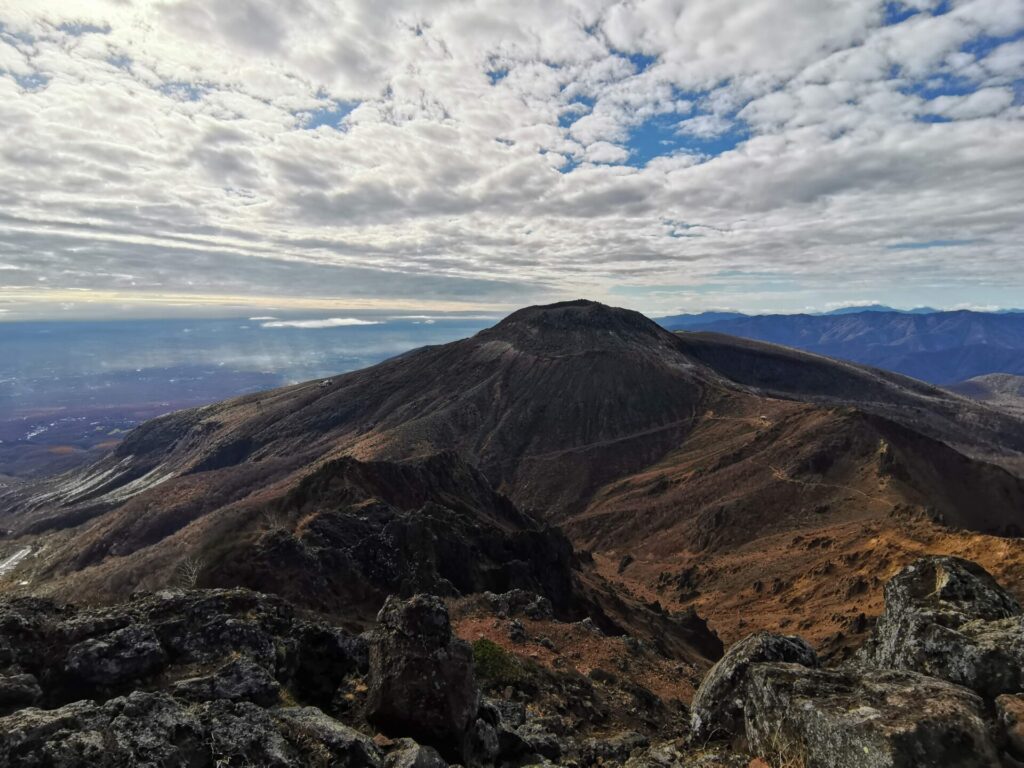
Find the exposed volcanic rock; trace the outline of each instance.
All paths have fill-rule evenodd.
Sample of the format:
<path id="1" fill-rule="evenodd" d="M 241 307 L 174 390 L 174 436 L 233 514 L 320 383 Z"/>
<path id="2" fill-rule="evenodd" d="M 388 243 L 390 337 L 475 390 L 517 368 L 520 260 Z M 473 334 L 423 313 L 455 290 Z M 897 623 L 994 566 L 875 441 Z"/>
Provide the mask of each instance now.
<path id="1" fill-rule="evenodd" d="M 419 595 L 406 602 L 391 598 L 385 603 L 378 618 L 378 625 L 370 641 L 370 687 L 367 704 L 369 720 L 385 732 L 393 735 L 408 734 L 420 741 L 437 748 L 454 760 L 462 756 L 479 708 L 480 693 L 474 676 L 473 655 L 469 644 L 452 636 L 447 609 L 436 597 Z"/>
<path id="2" fill-rule="evenodd" d="M 33 768 L 116 768 L 139 765 L 210 766 L 236 764 L 286 768 L 297 765 L 329 764 L 354 768 L 380 768 L 380 753 L 369 738 L 333 720 L 327 728 L 308 711 L 292 709 L 265 710 L 251 704 L 212 701 L 189 705 L 162 693 L 137 692 L 99 704 L 89 701 L 78 701 L 54 710 L 25 709 L 0 720 L 0 764 Z"/>
<path id="3" fill-rule="evenodd" d="M 744 696 L 748 685 L 747 676 L 753 664 L 767 662 L 785 662 L 811 667 L 818 667 L 818 659 L 813 649 L 799 637 L 774 635 L 766 632 L 758 632 L 731 646 L 726 655 L 715 664 L 705 677 L 691 704 L 693 736 L 698 739 L 721 738 L 742 732 L 743 722 Z"/>
<path id="4" fill-rule="evenodd" d="M 753 751 L 782 764 L 787 762 L 822 768 L 998 768 L 998 753 L 991 737 L 982 700 L 966 689 L 932 678 L 910 672 L 810 669 L 801 665 L 779 663 L 756 664 L 750 670 L 745 703 L 746 736 Z"/>
<path id="5" fill-rule="evenodd" d="M 575 670 L 541 670 L 526 660 L 508 662 L 521 671 L 498 686 L 493 678 L 484 679 L 495 698 L 481 699 L 476 673 L 478 658 L 467 643 L 453 635 L 445 605 L 432 595 L 388 601 L 368 642 L 327 624 L 301 618 L 281 599 L 242 590 L 202 590 L 143 595 L 121 605 L 90 609 L 35 599 L 0 600 L 0 690 L 6 710 L 0 714 L 0 764 L 55 768 L 117 767 L 149 764 L 211 767 L 226 765 L 284 766 L 305 765 L 442 768 L 447 764 L 431 744 L 465 765 L 480 768 L 549 765 L 539 753 L 554 756 L 560 766 L 591 765 L 599 756 L 609 767 L 645 750 L 652 735 L 686 710 L 669 704 L 634 683 L 604 672 L 592 681 Z M 122 640 L 128 628 L 136 635 L 161 650 L 161 664 L 136 666 L 139 677 L 100 680 L 95 670 L 137 665 L 140 654 Z M 528 607 L 538 602 L 516 593 L 495 598 L 502 604 Z M 553 626 L 560 623 L 547 611 L 530 611 Z M 82 647 L 104 651 L 88 655 L 73 652 Z M 81 662 L 72 671 L 65 662 L 73 656 Z M 644 734 L 623 726 L 636 722 Z M 619 638 L 600 641 L 620 645 Z"/>
<path id="6" fill-rule="evenodd" d="M 707 675 L 693 701 L 694 738 L 742 738 L 772 765 L 805 765 L 814 768 L 909 768 L 954 766 L 988 768 L 1013 764 L 1020 751 L 1024 707 L 1020 702 L 1020 659 L 1014 657 L 1015 640 L 1002 649 L 990 642 L 979 652 L 977 637 L 991 634 L 1008 622 L 1019 622 L 1020 607 L 979 565 L 958 558 L 928 557 L 901 571 L 886 587 L 887 608 L 860 661 L 833 668 L 820 667 L 814 653 L 798 639 L 756 634 L 733 646 Z"/>
<path id="7" fill-rule="evenodd" d="M 255 532 L 252 544 L 232 544 L 249 549 L 245 558 L 225 557 L 215 552 L 207 557 L 214 562 L 207 576 L 214 583 L 239 583 L 261 590 L 283 592 L 303 603 L 328 611 L 360 605 L 375 613 L 388 594 L 407 596 L 424 591 L 444 596 L 521 588 L 546 596 L 561 616 L 580 609 L 572 581 L 573 557 L 571 545 L 559 531 L 545 527 L 518 511 L 509 500 L 493 491 L 481 474 L 450 453 L 411 463 L 361 462 L 346 457 L 324 465 L 260 515 L 258 524 L 269 519 L 265 530 Z"/>
<path id="8" fill-rule="evenodd" d="M 432 595 L 388 600 L 368 641 L 319 621 L 301 618 L 281 599 L 237 589 L 146 594 L 119 606 L 85 609 L 32 598 L 0 600 L 0 692 L 10 691 L 0 723 L 0 764 L 73 768 L 137 765 L 333 765 L 366 768 L 445 768 L 445 756 L 471 768 L 542 766 L 637 768 L 803 766 L 812 768 L 985 768 L 1012 765 L 1022 745 L 1020 696 L 979 694 L 951 682 L 915 672 L 858 665 L 825 668 L 800 638 L 756 634 L 736 645 L 708 675 L 693 704 L 696 728 L 690 732 L 688 708 L 640 686 L 640 671 L 653 666 L 662 678 L 670 661 L 641 641 L 605 637 L 591 622 L 560 623 L 543 600 L 522 591 L 457 600 L 459 626 L 475 638 L 472 647 L 454 634 L 447 607 Z M 893 581 L 892 595 L 939 613 L 985 616 L 972 621 L 994 621 L 1017 606 L 976 565 L 937 557 Z M 534 638 L 541 627 L 566 649 L 561 661 L 544 668 L 534 660 Z M 502 646 L 475 632 L 488 627 L 504 638 L 504 623 L 520 621 L 525 639 Z M 594 648 L 606 653 L 609 643 L 625 651 L 618 664 L 595 666 Z M 738 736 L 751 748 L 749 755 L 708 738 Z M 115 670 L 112 679 L 100 680 L 99 669 Z M 938 594 L 923 594 L 928 578 Z M 130 666 L 139 678 L 117 674 Z M 140 652 L 127 638 L 139 638 Z"/>
<path id="9" fill-rule="evenodd" d="M 0 667 L 8 680 L 34 678 L 42 693 L 32 697 L 48 708 L 83 698 L 103 699 L 130 691 L 139 684 L 163 680 L 173 682 L 178 693 L 188 699 L 276 700 L 276 688 L 286 684 L 309 701 L 323 702 L 320 686 L 310 684 L 309 666 L 316 666 L 318 675 L 332 674 L 332 693 L 344 676 L 366 668 L 366 642 L 329 626 L 297 619 L 293 608 L 277 598 L 236 589 L 195 592 L 172 591 L 143 596 L 113 607 L 88 610 L 27 597 L 0 601 Z M 204 676 L 195 676 L 199 670 L 208 670 Z M 335 640 L 325 644 L 324 635 Z"/>
<path id="10" fill-rule="evenodd" d="M 953 557 L 933 557 L 920 560 L 904 569 L 887 584 L 885 590 L 886 606 L 863 653 L 865 660 L 881 667 L 918 671 L 968 687 L 989 698 L 1005 693 L 1017 693 L 1024 689 L 1024 617 L 1017 601 L 998 585 L 988 573 L 975 563 Z"/>

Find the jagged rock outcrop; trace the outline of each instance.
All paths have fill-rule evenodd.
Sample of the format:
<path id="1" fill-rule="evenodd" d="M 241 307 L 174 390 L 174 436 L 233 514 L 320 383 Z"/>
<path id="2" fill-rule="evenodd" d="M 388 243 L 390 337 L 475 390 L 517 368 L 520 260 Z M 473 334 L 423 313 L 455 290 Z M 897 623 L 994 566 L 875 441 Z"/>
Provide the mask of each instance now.
<path id="1" fill-rule="evenodd" d="M 809 768 L 998 768 L 1000 760 L 992 741 L 981 697 L 967 689 L 917 673 L 862 669 L 813 669 L 797 664 L 765 663 L 751 666 L 745 693 L 745 733 L 754 753 L 770 757 L 778 764 L 805 765 Z"/>
<path id="2" fill-rule="evenodd" d="M 695 695 L 691 707 L 691 725 L 694 738 L 700 740 L 728 737 L 742 732 L 744 705 L 747 688 L 747 676 L 753 664 L 764 662 L 788 662 L 813 667 L 818 666 L 818 659 L 813 649 L 800 637 L 776 635 L 766 632 L 757 632 L 734 644 L 706 675 Z"/>
<path id="3" fill-rule="evenodd" d="M 326 705 L 345 675 L 366 669 L 366 641 L 335 628 L 297 618 L 294 609 L 281 599 L 241 589 L 224 590 L 174 591 L 141 595 L 126 603 L 104 608 L 85 609 L 31 597 L 0 601 L 0 674 L 34 677 L 40 690 L 34 701 L 45 707 L 56 707 L 82 699 L 105 700 L 159 681 L 169 682 L 181 697 L 192 701 L 213 700 L 248 701 L 268 706 L 276 702 L 278 689 L 284 685 L 308 701 Z"/>
<path id="4" fill-rule="evenodd" d="M 278 708 L 267 710 L 246 702 L 210 701 L 190 705 L 166 694 L 136 691 L 125 697 L 118 697 L 101 704 L 83 700 L 50 710 L 27 708 L 0 719 L 0 765 L 34 768 L 117 768 L 147 765 L 186 766 L 255 765 L 277 768 L 289 768 L 296 765 L 329 765 L 350 768 L 381 768 L 381 756 L 371 740 L 312 708 Z"/>
<path id="5" fill-rule="evenodd" d="M 1024 616 L 1017 601 L 977 564 L 955 557 L 927 557 L 919 560 L 904 569 L 889 581 L 885 588 L 885 609 L 861 655 L 866 662 L 879 667 L 916 671 L 966 686 L 988 698 L 1024 690 Z"/>
<path id="6" fill-rule="evenodd" d="M 885 586 L 886 608 L 859 660 L 831 669 L 820 668 L 813 652 L 802 640 L 758 633 L 734 645 L 707 675 L 692 703 L 693 737 L 697 741 L 715 734 L 743 737 L 752 753 L 767 758 L 772 765 L 798 765 L 810 768 L 992 768 L 1015 765 L 1024 754 L 1024 695 L 1022 691 L 1021 612 L 1018 602 L 978 565 L 954 557 L 926 557 L 903 569 Z"/>
<path id="7" fill-rule="evenodd" d="M 452 636 L 447 608 L 437 597 L 418 595 L 407 601 L 389 597 L 378 617 L 378 625 L 370 641 L 370 688 L 367 703 L 367 712 L 370 722 L 387 734 L 408 736 L 436 748 L 451 760 L 459 759 L 464 752 L 480 706 L 480 694 L 474 674 L 472 649 L 469 644 Z"/>

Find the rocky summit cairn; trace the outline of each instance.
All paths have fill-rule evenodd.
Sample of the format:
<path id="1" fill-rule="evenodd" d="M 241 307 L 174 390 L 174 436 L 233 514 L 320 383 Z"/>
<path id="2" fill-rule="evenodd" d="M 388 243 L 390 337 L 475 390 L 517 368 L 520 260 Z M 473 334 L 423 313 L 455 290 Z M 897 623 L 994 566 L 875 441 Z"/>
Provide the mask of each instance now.
<path id="1" fill-rule="evenodd" d="M 862 651 L 863 658 L 874 666 L 920 672 L 970 688 L 988 698 L 1024 690 L 1024 618 L 1019 604 L 980 565 L 955 557 L 929 557 L 907 566 L 885 586 L 885 610 L 878 620 L 872 636 Z"/>
<path id="2" fill-rule="evenodd" d="M 451 760 L 461 758 L 479 709 L 480 694 L 475 680 L 472 650 L 468 643 L 453 637 L 447 609 L 439 597 L 418 595 L 406 601 L 390 596 L 378 615 L 378 623 L 370 643 L 370 688 L 367 703 L 368 720 L 385 733 L 408 736 L 434 747 Z"/>

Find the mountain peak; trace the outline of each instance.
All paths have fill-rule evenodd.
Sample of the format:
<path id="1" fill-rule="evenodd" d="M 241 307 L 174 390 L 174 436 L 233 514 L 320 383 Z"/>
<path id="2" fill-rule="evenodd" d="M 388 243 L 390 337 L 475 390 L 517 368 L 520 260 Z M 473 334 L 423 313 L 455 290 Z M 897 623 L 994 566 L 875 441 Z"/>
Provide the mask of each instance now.
<path id="1" fill-rule="evenodd" d="M 500 339 L 522 346 L 569 346 L 579 351 L 607 346 L 610 339 L 655 341 L 669 335 L 653 321 L 638 312 L 583 299 L 578 299 L 545 305 L 530 306 L 515 312 L 481 335 Z"/>

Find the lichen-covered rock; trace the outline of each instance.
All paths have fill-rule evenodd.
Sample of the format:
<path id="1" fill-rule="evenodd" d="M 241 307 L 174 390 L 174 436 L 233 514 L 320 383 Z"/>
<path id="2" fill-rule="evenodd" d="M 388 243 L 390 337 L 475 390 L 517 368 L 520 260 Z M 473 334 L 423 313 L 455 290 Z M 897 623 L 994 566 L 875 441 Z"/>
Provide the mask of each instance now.
<path id="1" fill-rule="evenodd" d="M 555 616 L 551 601 L 547 598 L 522 589 L 514 589 L 500 594 L 489 592 L 482 593 L 481 599 L 488 604 L 493 611 L 501 617 L 525 616 L 530 619 L 541 620 L 550 620 Z"/>
<path id="2" fill-rule="evenodd" d="M 516 734 L 526 742 L 531 752 L 553 761 L 559 761 L 565 753 L 571 751 L 572 745 L 570 741 L 553 732 L 541 723 L 531 721 L 516 729 Z"/>
<path id="3" fill-rule="evenodd" d="M 355 768 L 367 768 L 379 766 L 381 762 L 380 752 L 370 739 L 351 728 L 331 718 L 316 707 L 281 707 L 272 711 L 279 724 L 286 725 L 284 732 L 298 743 L 308 745 L 310 750 L 321 755 L 327 764 Z"/>
<path id="4" fill-rule="evenodd" d="M 116 686 L 129 681 L 145 678 L 162 669 L 167 661 L 167 655 L 152 628 L 148 626 L 129 626 L 100 637 L 86 640 L 71 647 L 68 652 L 65 665 L 68 672 L 86 682 L 102 686 Z"/>
<path id="5" fill-rule="evenodd" d="M 694 696 L 691 706 L 691 727 L 694 740 L 699 742 L 715 738 L 726 738 L 742 732 L 744 697 L 747 673 L 751 665 L 760 662 L 789 662 L 811 667 L 818 667 L 818 659 L 813 649 L 801 638 L 793 636 L 781 636 L 766 632 L 757 632 L 732 645 L 724 656 L 709 670 Z"/>
<path id="6" fill-rule="evenodd" d="M 1019 605 L 980 565 L 955 557 L 929 557 L 918 560 L 891 579 L 885 589 L 885 609 L 860 655 L 863 660 L 875 666 L 921 672 L 973 689 L 988 698 L 1024 690 L 1024 618 Z"/>
<path id="7" fill-rule="evenodd" d="M 589 765 L 597 765 L 606 764 L 612 761 L 621 764 L 636 752 L 646 749 L 649 745 L 649 740 L 641 734 L 634 731 L 628 731 L 601 739 L 591 739 L 583 744 L 581 751 L 584 761 Z"/>
<path id="8" fill-rule="evenodd" d="M 384 768 L 448 768 L 448 764 L 434 748 L 420 745 L 410 739 L 401 739 L 385 758 L 384 763 Z"/>
<path id="9" fill-rule="evenodd" d="M 28 708 L 0 719 L 0 765 L 28 768 L 123 768 L 127 766 L 187 766 L 252 765 L 280 768 L 302 765 L 329 765 L 344 768 L 380 768 L 380 756 L 370 740 L 312 708 L 266 710 L 246 702 L 217 701 L 191 705 L 164 694 L 137 692 L 99 704 L 85 700 L 52 710 Z"/>
<path id="10" fill-rule="evenodd" d="M 248 701 L 263 707 L 269 707 L 278 701 L 281 686 L 267 670 L 247 657 L 242 656 L 227 663 L 212 674 L 180 681 L 173 686 L 172 692 L 176 697 L 197 701 L 213 700 Z"/>
<path id="11" fill-rule="evenodd" d="M 38 683 L 39 695 L 30 701 L 26 692 L 9 691 L 20 707 L 35 703 L 49 709 L 81 699 L 104 700 L 129 693 L 132 689 L 188 678 L 190 689 L 178 693 L 193 700 L 223 698 L 275 704 L 277 687 L 283 685 L 304 702 L 327 709 L 345 676 L 364 674 L 368 665 L 366 640 L 333 626 L 299 619 L 283 599 L 242 589 L 178 590 L 141 594 L 126 603 L 96 608 L 75 607 L 37 598 L 0 598 L 0 715 L 4 707 L 4 675 L 32 674 Z M 240 661 L 229 676 L 215 679 L 214 672 L 236 657 Z"/>
<path id="12" fill-rule="evenodd" d="M 389 735 L 408 736 L 436 748 L 451 761 L 461 759 L 468 735 L 478 713 L 480 696 L 474 675 L 472 650 L 469 644 L 453 636 L 447 609 L 437 597 L 419 594 L 406 601 L 390 597 L 378 615 L 378 623 L 370 642 L 370 665 L 367 713 L 369 721 Z"/>
<path id="13" fill-rule="evenodd" d="M 745 693 L 745 733 L 752 752 L 769 758 L 776 763 L 800 765 L 810 768 L 998 768 L 999 762 L 986 720 L 983 702 L 975 693 L 944 681 L 911 672 L 863 669 L 813 669 L 797 664 L 761 663 L 750 666 Z"/>
<path id="14" fill-rule="evenodd" d="M 42 697 L 42 691 L 35 676 L 30 674 L 14 674 L 10 675 L 0 675 L 0 716 L 21 708 L 31 706 L 37 702 Z"/>

